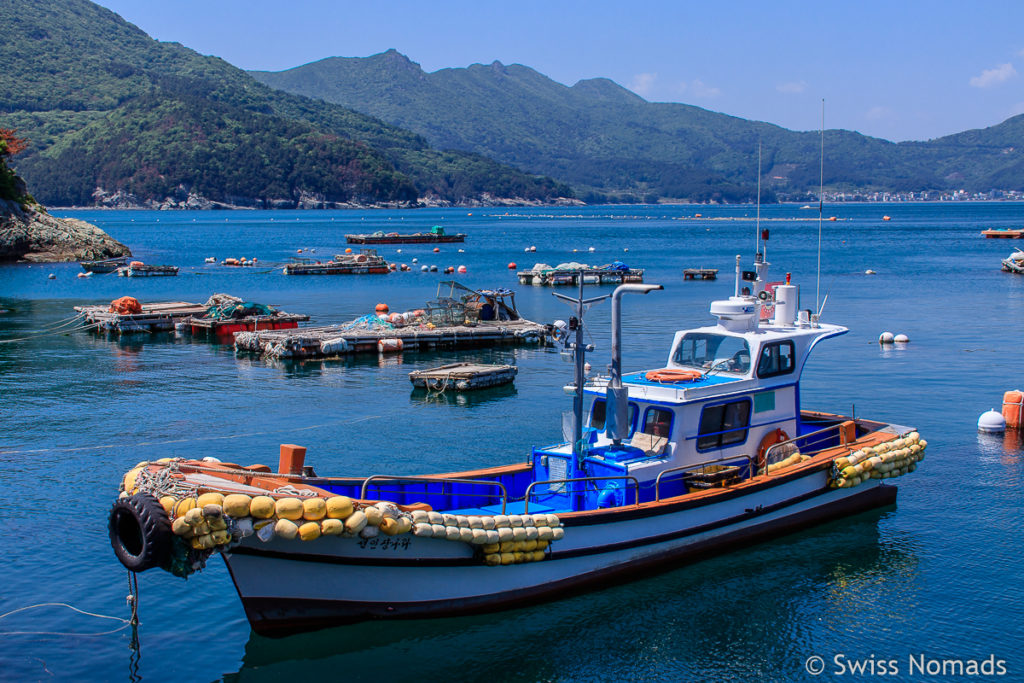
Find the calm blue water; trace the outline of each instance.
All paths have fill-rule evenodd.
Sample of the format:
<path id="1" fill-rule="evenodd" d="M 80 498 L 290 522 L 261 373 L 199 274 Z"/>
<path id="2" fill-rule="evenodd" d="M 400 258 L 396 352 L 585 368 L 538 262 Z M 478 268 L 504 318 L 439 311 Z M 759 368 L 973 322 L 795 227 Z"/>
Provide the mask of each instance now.
<path id="1" fill-rule="evenodd" d="M 981 412 L 999 406 L 1004 390 L 1020 387 L 1024 278 L 999 272 L 1014 243 L 980 238 L 985 227 L 1022 227 L 1024 205 L 1000 204 L 854 205 L 829 208 L 841 221 L 825 222 L 820 296 L 829 295 L 823 319 L 849 326 L 850 333 L 817 348 L 803 375 L 803 406 L 870 416 L 918 427 L 931 445 L 921 469 L 902 480 L 898 506 L 824 526 L 636 582 L 538 607 L 472 618 L 359 625 L 274 641 L 252 635 L 222 561 L 184 582 L 157 570 L 140 575 L 141 650 L 133 657 L 127 630 L 106 636 L 0 635 L 0 679 L 272 680 L 314 674 L 357 680 L 579 681 L 804 680 L 807 657 L 824 656 L 827 679 L 838 679 L 834 657 L 897 660 L 902 678 L 911 679 L 907 657 L 1003 659 L 1010 679 L 1024 679 L 1021 534 L 1024 452 L 1016 439 L 979 437 L 974 427 Z M 531 447 L 560 439 L 560 413 L 572 405 L 561 389 L 572 369 L 553 349 L 505 349 L 282 365 L 235 358 L 231 348 L 169 335 L 112 340 L 79 332 L 0 344 L 0 613 L 43 602 L 66 602 L 88 612 L 128 617 L 126 573 L 107 545 L 105 517 L 122 473 L 140 460 L 177 455 L 274 464 L 282 441 L 309 446 L 308 462 L 327 474 L 422 473 L 493 465 L 525 458 Z M 507 263 L 625 260 L 666 291 L 625 298 L 625 370 L 662 366 L 675 329 L 710 323 L 707 303 L 730 294 L 736 253 L 748 264 L 754 247 L 753 207 L 604 207 L 581 209 L 489 209 L 400 212 L 66 212 L 101 226 L 147 262 L 182 266 L 180 277 L 128 280 L 111 276 L 77 279 L 78 264 L 0 267 L 0 340 L 25 337 L 69 318 L 73 306 L 131 295 L 145 301 L 201 301 L 218 291 L 312 315 L 314 323 L 343 322 L 370 312 L 382 300 L 398 311 L 423 305 L 445 276 L 415 272 L 363 277 L 286 277 L 278 271 L 205 266 L 204 257 L 253 256 L 270 265 L 309 247 L 325 258 L 343 249 L 345 232 L 424 230 L 437 223 L 469 235 L 466 245 L 385 247 L 380 252 L 397 261 L 468 267 L 467 286 L 517 288 L 519 309 L 532 320 L 549 322 L 570 312 L 547 289 L 519 287 Z M 775 275 L 792 272 L 806 309 L 815 306 L 816 212 L 790 207 L 762 208 Z M 457 358 L 518 364 L 516 389 L 471 395 L 464 400 L 426 401 L 411 393 L 406 373 Z M 0 631 L 100 632 L 119 624 L 49 606 L 0 619 Z M 596 368 L 608 363 L 608 303 L 587 314 Z M 720 281 L 682 282 L 683 267 L 719 267 Z M 906 349 L 881 349 L 875 339 L 883 329 L 911 336 Z"/>

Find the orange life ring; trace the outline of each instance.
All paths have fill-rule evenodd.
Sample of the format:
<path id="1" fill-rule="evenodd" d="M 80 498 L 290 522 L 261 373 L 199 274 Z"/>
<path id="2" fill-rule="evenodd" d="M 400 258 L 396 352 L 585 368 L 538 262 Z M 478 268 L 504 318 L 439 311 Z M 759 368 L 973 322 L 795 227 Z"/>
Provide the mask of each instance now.
<path id="1" fill-rule="evenodd" d="M 785 431 L 780 428 L 776 428 L 764 436 L 759 445 L 756 466 L 756 470 L 764 469 L 766 464 L 765 460 L 767 452 L 773 445 L 789 440 L 789 437 Z"/>
<path id="2" fill-rule="evenodd" d="M 670 368 L 649 371 L 645 375 L 645 379 L 649 381 L 669 383 L 680 382 L 695 381 L 703 377 L 703 373 L 699 371 Z"/>

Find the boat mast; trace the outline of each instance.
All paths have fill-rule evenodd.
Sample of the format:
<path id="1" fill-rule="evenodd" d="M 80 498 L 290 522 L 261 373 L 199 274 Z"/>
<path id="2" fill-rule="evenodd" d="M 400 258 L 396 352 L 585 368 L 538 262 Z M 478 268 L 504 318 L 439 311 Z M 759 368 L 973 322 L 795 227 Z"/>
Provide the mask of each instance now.
<path id="1" fill-rule="evenodd" d="M 612 295 L 604 295 L 588 299 L 583 299 L 583 286 L 584 274 L 580 270 L 577 274 L 579 289 L 579 298 L 574 298 L 558 293 L 551 293 L 557 298 L 566 302 L 575 308 L 575 316 L 571 317 L 568 325 L 570 332 L 575 331 L 575 341 L 571 342 L 566 338 L 566 347 L 572 349 L 575 366 L 574 374 L 573 433 L 572 450 L 578 467 L 582 465 L 583 455 L 582 438 L 582 429 L 584 402 L 585 362 L 585 353 L 593 350 L 594 346 L 583 344 L 583 317 L 586 309 L 589 305 L 603 301 Z"/>
<path id="2" fill-rule="evenodd" d="M 824 149 L 824 129 L 825 101 L 823 97 L 822 101 L 821 122 L 821 142 L 820 165 L 819 194 L 819 212 L 818 235 L 817 264 L 816 291 L 816 296 L 815 313 L 820 315 L 819 301 L 820 291 L 821 259 L 822 230 L 823 212 L 823 171 Z"/>

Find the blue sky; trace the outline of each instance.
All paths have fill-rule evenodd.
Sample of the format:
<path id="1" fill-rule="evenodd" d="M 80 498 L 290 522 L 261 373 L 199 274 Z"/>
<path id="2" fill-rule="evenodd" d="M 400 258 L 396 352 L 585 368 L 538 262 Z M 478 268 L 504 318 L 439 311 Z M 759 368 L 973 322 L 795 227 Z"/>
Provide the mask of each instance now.
<path id="1" fill-rule="evenodd" d="M 104 0 L 100 2 L 159 40 L 179 42 L 201 53 L 216 55 L 244 69 L 281 70 L 331 56 L 364 57 L 395 48 L 429 71 L 495 61 L 524 64 L 567 86 L 585 78 L 608 77 L 652 101 L 687 103 L 747 119 L 767 121 L 795 130 L 814 130 L 820 125 L 822 98 L 826 100 L 825 126 L 848 129 L 891 140 L 924 140 L 969 129 L 988 127 L 1024 111 L 1024 2 L 873 1 L 849 2 L 626 2 L 531 0 L 498 3 L 450 1 L 240 0 Z"/>

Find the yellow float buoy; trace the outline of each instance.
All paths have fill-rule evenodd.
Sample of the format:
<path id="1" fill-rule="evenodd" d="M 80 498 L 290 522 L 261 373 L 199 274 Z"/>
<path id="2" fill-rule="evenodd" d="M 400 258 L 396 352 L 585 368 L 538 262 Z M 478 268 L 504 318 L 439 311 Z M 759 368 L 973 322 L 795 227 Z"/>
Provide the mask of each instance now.
<path id="1" fill-rule="evenodd" d="M 166 513 L 170 516 L 173 514 L 174 505 L 178 501 L 172 496 L 164 496 L 160 498 L 160 502 Z"/>
<path id="2" fill-rule="evenodd" d="M 274 528 L 275 534 L 289 540 L 297 537 L 299 532 L 299 527 L 295 523 L 295 522 L 288 519 L 279 519 L 275 524 Z"/>
<path id="3" fill-rule="evenodd" d="M 301 500 L 294 498 L 283 498 L 276 501 L 275 506 L 275 513 L 278 518 L 286 520 L 297 520 L 302 519 L 303 513 L 303 505 Z"/>
<path id="4" fill-rule="evenodd" d="M 259 519 L 268 519 L 274 516 L 276 507 L 274 499 L 268 496 L 257 496 L 252 499 L 249 508 L 249 514 L 253 517 Z"/>
<path id="5" fill-rule="evenodd" d="M 302 501 L 303 512 L 302 517 L 309 521 L 318 521 L 322 519 L 326 516 L 326 502 L 321 498 L 315 497 L 313 498 L 308 498 Z"/>
<path id="6" fill-rule="evenodd" d="M 379 525 L 381 532 L 389 536 L 397 535 L 399 526 L 397 521 L 389 517 L 384 517 L 381 521 Z"/>
<path id="7" fill-rule="evenodd" d="M 186 537 L 192 534 L 192 527 L 186 522 L 184 518 L 180 517 L 173 520 L 171 527 L 174 534 L 178 536 Z"/>
<path id="8" fill-rule="evenodd" d="M 327 518 L 320 523 L 321 531 L 321 535 L 341 535 L 344 531 L 344 523 L 341 519 Z"/>
<path id="9" fill-rule="evenodd" d="M 328 518 L 342 520 L 346 519 L 354 510 L 354 506 L 351 499 L 346 496 L 335 496 L 327 499 L 326 504 L 326 514 Z"/>
<path id="10" fill-rule="evenodd" d="M 319 522 L 313 521 L 309 521 L 298 527 L 298 535 L 301 540 L 308 541 L 319 538 L 321 534 L 321 527 Z"/>
<path id="11" fill-rule="evenodd" d="M 350 515 L 345 521 L 345 529 L 347 533 L 356 534 L 366 527 L 367 523 L 367 519 L 366 514 L 362 511 L 357 510 Z"/>
<path id="12" fill-rule="evenodd" d="M 379 526 L 383 517 L 381 510 L 373 506 L 371 506 L 364 509 L 363 511 L 367 520 L 367 524 L 371 526 Z"/>
<path id="13" fill-rule="evenodd" d="M 239 518 L 249 516 L 250 507 L 252 498 L 245 494 L 231 494 L 224 497 L 223 508 L 224 514 L 234 518 Z"/>
<path id="14" fill-rule="evenodd" d="M 203 522 L 204 518 L 203 511 L 198 508 L 192 508 L 187 511 L 183 517 L 186 523 L 193 527 L 198 525 Z"/>

